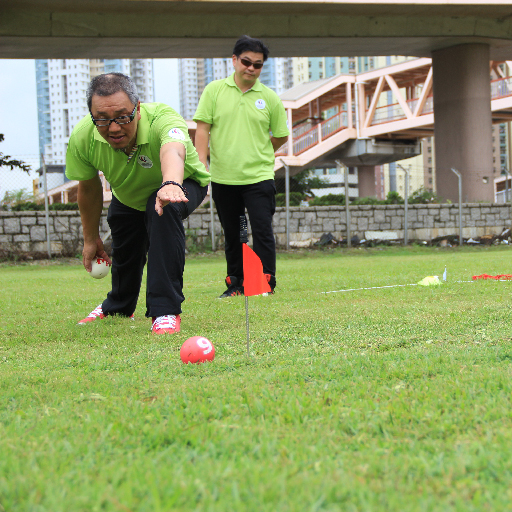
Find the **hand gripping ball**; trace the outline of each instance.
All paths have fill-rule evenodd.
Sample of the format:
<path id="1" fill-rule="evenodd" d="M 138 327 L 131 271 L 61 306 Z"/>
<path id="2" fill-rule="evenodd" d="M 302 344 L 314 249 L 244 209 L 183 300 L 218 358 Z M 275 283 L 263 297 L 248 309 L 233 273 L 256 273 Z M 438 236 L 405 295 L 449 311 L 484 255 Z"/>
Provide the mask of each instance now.
<path id="1" fill-rule="evenodd" d="M 201 363 L 213 360 L 215 355 L 215 349 L 212 343 L 204 337 L 200 336 L 195 336 L 186 340 L 183 344 L 180 350 L 180 356 L 183 363 Z"/>
<path id="2" fill-rule="evenodd" d="M 92 261 L 92 269 L 90 273 L 91 277 L 96 278 L 94 279 L 99 279 L 103 278 L 107 276 L 110 270 L 110 264 L 105 259 L 101 258 L 97 258 Z"/>

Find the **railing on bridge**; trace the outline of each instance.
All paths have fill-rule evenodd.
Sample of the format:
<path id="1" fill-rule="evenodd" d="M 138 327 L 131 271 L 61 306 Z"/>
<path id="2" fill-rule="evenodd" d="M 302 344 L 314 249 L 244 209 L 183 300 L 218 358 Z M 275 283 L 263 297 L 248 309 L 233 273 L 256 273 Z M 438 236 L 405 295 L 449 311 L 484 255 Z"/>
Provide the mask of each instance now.
<path id="1" fill-rule="evenodd" d="M 292 154 L 298 156 L 340 131 L 348 127 L 348 115 L 345 110 L 320 123 L 316 123 L 310 119 L 294 127 L 292 133 L 293 149 Z M 425 100 L 423 94 L 419 97 L 406 100 L 407 105 L 410 112 L 405 112 L 403 106 L 399 103 L 380 105 L 375 108 L 372 118 L 369 122 L 370 126 L 382 125 L 404 120 L 411 116 L 416 119 L 433 113 L 433 96 L 429 79 L 431 73 L 425 73 L 426 80 L 424 86 L 427 96 Z M 506 77 L 490 81 L 491 100 L 512 97 L 512 77 Z M 286 143 L 276 152 L 276 156 L 288 156 L 288 143 Z M 419 103 L 425 101 L 421 112 L 415 113 Z M 366 116 L 370 109 L 366 108 Z M 390 130 L 394 129 L 390 126 Z"/>
<path id="2" fill-rule="evenodd" d="M 497 99 L 505 97 L 512 95 L 512 77 L 506 77 L 491 81 L 491 99 Z"/>
<path id="3" fill-rule="evenodd" d="M 371 123 L 372 126 L 402 119 L 406 119 L 407 117 L 402 107 L 397 103 L 393 104 L 385 105 L 376 108 L 374 116 Z M 429 96 L 426 101 L 423 110 L 419 115 L 425 115 L 433 112 L 433 96 Z M 406 101 L 411 111 L 414 112 L 420 98 L 414 98 Z"/>
<path id="4" fill-rule="evenodd" d="M 401 106 L 397 103 L 393 104 L 385 105 L 376 108 L 374 116 L 370 125 L 376 125 L 407 118 L 407 117 Z M 506 77 L 491 81 L 491 100 L 512 96 L 512 77 Z M 428 97 L 422 112 L 418 115 L 425 115 L 433 112 L 433 94 Z M 420 98 L 415 98 L 406 101 L 411 111 L 414 112 L 414 111 Z"/>
<path id="5" fill-rule="evenodd" d="M 348 117 L 347 112 L 343 111 L 338 113 L 326 120 L 316 125 L 307 121 L 293 128 L 292 132 L 293 146 L 293 154 L 298 155 L 316 145 L 321 141 L 330 137 L 348 126 Z M 276 152 L 276 156 L 286 156 L 288 153 L 288 143 L 286 143 Z"/>

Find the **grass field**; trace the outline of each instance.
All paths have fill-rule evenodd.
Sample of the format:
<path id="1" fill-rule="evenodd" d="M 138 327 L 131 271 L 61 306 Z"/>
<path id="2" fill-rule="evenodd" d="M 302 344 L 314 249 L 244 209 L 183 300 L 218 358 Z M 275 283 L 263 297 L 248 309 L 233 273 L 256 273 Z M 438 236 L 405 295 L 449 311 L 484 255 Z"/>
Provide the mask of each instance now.
<path id="1" fill-rule="evenodd" d="M 80 327 L 75 324 L 101 302 L 109 287 L 109 280 L 92 280 L 78 264 L 2 266 L 0 274 L 0 512 L 179 511 L 503 511 L 512 509 L 512 345 L 511 304 L 512 282 L 470 281 L 472 275 L 512 273 L 510 247 L 456 250 L 424 248 L 335 251 L 278 255 L 278 288 L 274 296 L 249 298 L 253 357 L 247 358 L 244 297 L 218 300 L 226 267 L 222 255 L 196 256 L 187 259 L 181 334 L 152 337 L 141 299 L 134 322 L 114 317 Z M 201 365 L 182 365 L 179 356 L 180 344 L 193 335 L 207 336 L 217 348 L 214 362 Z M 448 282 L 436 287 L 409 286 L 325 294 L 333 290 L 416 283 L 425 276 L 442 273 L 447 266 Z"/>

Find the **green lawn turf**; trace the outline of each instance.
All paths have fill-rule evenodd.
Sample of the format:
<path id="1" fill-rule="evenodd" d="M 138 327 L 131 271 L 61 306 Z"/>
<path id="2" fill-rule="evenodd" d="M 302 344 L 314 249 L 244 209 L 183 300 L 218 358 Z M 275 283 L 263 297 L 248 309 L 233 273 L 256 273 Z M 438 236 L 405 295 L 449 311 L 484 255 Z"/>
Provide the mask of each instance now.
<path id="1" fill-rule="evenodd" d="M 143 287 L 135 321 L 113 317 L 81 327 L 75 324 L 102 301 L 110 280 L 92 280 L 79 265 L 2 266 L 0 275 L 0 512 L 176 511 L 510 511 L 512 500 L 512 370 L 511 282 L 471 281 L 471 275 L 512 273 L 510 247 L 453 250 L 423 248 L 331 251 L 278 256 L 278 286 L 275 296 L 249 298 L 252 357 L 246 356 L 245 298 L 218 300 L 226 267 L 222 255 L 187 258 L 181 334 L 152 337 L 145 314 Z M 217 348 L 214 362 L 201 365 L 182 365 L 179 356 L 180 344 L 193 335 L 207 336 Z M 340 289 L 416 283 L 427 275 L 442 274 L 446 265 L 449 281 L 437 287 L 412 286 L 323 294 Z"/>

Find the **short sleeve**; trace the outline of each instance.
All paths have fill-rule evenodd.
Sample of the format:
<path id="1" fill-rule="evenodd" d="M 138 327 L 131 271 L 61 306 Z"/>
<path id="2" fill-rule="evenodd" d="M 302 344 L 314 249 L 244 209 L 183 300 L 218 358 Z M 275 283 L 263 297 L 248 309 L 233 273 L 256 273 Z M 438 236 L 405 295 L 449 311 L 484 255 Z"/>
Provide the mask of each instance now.
<path id="1" fill-rule="evenodd" d="M 76 136 L 72 135 L 69 140 L 69 141 L 66 153 L 66 169 L 65 173 L 67 178 L 71 180 L 88 180 L 94 178 L 98 173 L 98 171 L 88 159 L 85 153 L 85 148 L 79 147 Z"/>
<path id="2" fill-rule="evenodd" d="M 208 124 L 213 124 L 213 104 L 214 106 L 212 90 L 213 86 L 213 82 L 205 87 L 199 101 L 198 106 L 194 115 L 193 120 L 197 122 L 198 121 L 204 122 Z"/>
<path id="3" fill-rule="evenodd" d="M 279 138 L 288 136 L 290 132 L 289 132 L 287 116 L 286 111 L 280 99 L 278 97 L 276 103 L 271 113 L 270 125 L 271 131 L 273 136 Z"/>
<path id="4" fill-rule="evenodd" d="M 156 132 L 160 142 L 160 147 L 169 142 L 180 142 L 186 147 L 190 141 L 188 130 L 188 127 L 184 119 L 174 111 L 169 108 L 162 111 L 155 120 L 152 127 L 152 130 L 156 130 Z"/>

